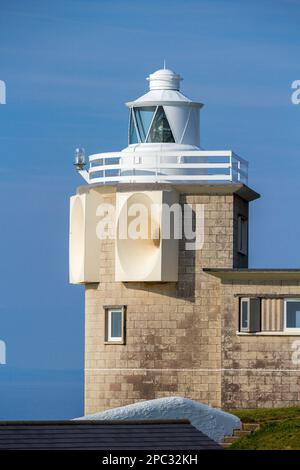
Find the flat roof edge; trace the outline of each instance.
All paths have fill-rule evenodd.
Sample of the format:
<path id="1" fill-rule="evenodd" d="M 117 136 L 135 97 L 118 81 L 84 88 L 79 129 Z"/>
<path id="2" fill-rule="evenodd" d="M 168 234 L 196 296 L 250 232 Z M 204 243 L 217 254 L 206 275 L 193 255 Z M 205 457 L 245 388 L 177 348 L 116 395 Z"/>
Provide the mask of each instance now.
<path id="1" fill-rule="evenodd" d="M 222 280 L 262 280 L 266 281 L 273 280 L 280 280 L 285 281 L 292 280 L 296 280 L 300 282 L 300 269 L 284 268 L 237 268 L 233 269 L 227 268 L 204 268 L 203 271 L 208 274 L 212 275 Z"/>

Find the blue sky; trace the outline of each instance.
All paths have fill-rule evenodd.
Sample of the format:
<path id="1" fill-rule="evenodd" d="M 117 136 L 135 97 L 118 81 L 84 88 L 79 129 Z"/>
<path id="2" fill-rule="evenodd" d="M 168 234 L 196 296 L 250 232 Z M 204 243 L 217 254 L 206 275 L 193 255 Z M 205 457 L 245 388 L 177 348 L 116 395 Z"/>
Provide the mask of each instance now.
<path id="1" fill-rule="evenodd" d="M 201 114 L 201 146 L 207 149 L 232 149 L 250 162 L 249 185 L 262 194 L 261 200 L 254 202 L 251 210 L 250 267 L 300 267 L 299 237 L 300 107 L 291 103 L 291 83 L 300 77 L 300 0 L 207 1 L 195 0 L 138 0 L 26 0 L 0 0 L 0 77 L 7 85 L 7 105 L 0 105 L 0 202 L 1 221 L 0 338 L 7 343 L 7 365 L 0 367 L 0 419 L 65 418 L 81 415 L 83 411 L 83 288 L 68 285 L 68 198 L 82 182 L 72 168 L 73 149 L 80 144 L 90 153 L 118 150 L 126 146 L 127 130 L 127 111 L 123 103 L 144 93 L 147 89 L 146 76 L 162 66 L 165 58 L 168 67 L 183 75 L 182 92 L 206 104 Z"/>

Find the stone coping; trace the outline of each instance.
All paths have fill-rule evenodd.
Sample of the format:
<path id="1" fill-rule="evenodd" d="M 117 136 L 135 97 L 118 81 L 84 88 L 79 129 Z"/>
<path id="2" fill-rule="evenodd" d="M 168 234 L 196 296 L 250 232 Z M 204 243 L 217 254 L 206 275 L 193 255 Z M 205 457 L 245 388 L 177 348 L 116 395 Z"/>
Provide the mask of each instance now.
<path id="1" fill-rule="evenodd" d="M 295 280 L 300 282 L 300 269 L 252 269 L 247 268 L 243 269 L 234 269 L 212 268 L 204 268 L 203 271 L 208 274 L 210 274 L 224 281 L 232 281 L 236 280 L 238 281 L 249 280 L 266 281 L 270 280 L 295 281 Z"/>

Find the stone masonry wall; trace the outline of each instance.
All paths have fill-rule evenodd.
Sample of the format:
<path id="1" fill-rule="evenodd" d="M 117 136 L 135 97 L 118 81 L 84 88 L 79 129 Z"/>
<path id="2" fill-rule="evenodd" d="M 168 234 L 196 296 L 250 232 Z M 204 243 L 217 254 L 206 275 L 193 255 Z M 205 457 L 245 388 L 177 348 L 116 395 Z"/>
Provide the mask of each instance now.
<path id="1" fill-rule="evenodd" d="M 300 337 L 295 336 L 278 334 L 266 335 L 257 334 L 243 335 L 237 335 L 239 308 L 239 299 L 233 295 L 237 294 L 244 296 L 248 294 L 263 295 L 273 294 L 282 295 L 293 295 L 300 298 L 300 283 L 296 281 L 264 281 L 226 282 L 222 285 L 224 312 L 222 319 L 222 397 L 221 402 L 223 408 L 245 408 L 299 406 L 300 396 L 300 367 L 292 363 L 292 343 Z"/>
<path id="2" fill-rule="evenodd" d="M 100 264 L 101 280 L 99 284 L 86 284 L 85 412 L 86 414 L 143 400 L 173 395 L 180 395 L 219 407 L 221 406 L 221 310 L 220 281 L 212 276 L 201 271 L 205 267 L 215 267 L 232 268 L 234 257 L 233 247 L 234 211 L 234 195 L 223 195 L 181 194 L 181 203 L 205 204 L 205 240 L 203 249 L 197 252 L 185 250 L 184 241 L 180 241 L 179 256 L 179 283 L 115 283 L 114 278 L 114 241 L 103 241 Z M 126 344 L 122 345 L 104 344 L 104 305 L 126 305 Z M 107 202 L 115 202 L 115 193 L 107 194 Z"/>

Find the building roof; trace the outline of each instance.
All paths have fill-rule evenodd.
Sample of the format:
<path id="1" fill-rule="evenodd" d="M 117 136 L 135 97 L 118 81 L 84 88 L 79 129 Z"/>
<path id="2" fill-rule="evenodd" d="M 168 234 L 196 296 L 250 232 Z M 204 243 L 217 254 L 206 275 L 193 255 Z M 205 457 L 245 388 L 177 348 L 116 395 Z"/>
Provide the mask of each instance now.
<path id="1" fill-rule="evenodd" d="M 180 82 L 183 78 L 178 74 L 169 69 L 160 69 L 153 73 L 148 78 L 150 91 L 133 101 L 126 103 L 127 107 L 137 106 L 162 105 L 175 104 L 178 106 L 182 105 L 187 106 L 197 107 L 201 108 L 204 104 L 195 102 L 184 95 L 180 92 Z"/>
<path id="2" fill-rule="evenodd" d="M 230 280 L 234 281 L 235 280 L 239 281 L 248 280 L 266 280 L 264 281 L 273 280 L 282 280 L 287 281 L 296 280 L 300 281 L 300 269 L 266 269 L 262 268 L 258 269 L 240 268 L 233 269 L 215 268 L 204 268 L 203 271 L 214 276 L 219 278 L 223 281 Z"/>
<path id="3" fill-rule="evenodd" d="M 73 450 L 77 449 L 90 450 L 104 450 L 119 449 L 128 450 L 132 449 L 137 450 L 190 449 L 201 450 L 211 449 L 216 450 L 222 448 L 217 443 L 191 425 L 188 420 L 171 420 L 99 421 L 83 421 L 0 421 L 0 449 L 19 449 L 34 450 L 38 449 L 49 450 Z"/>

